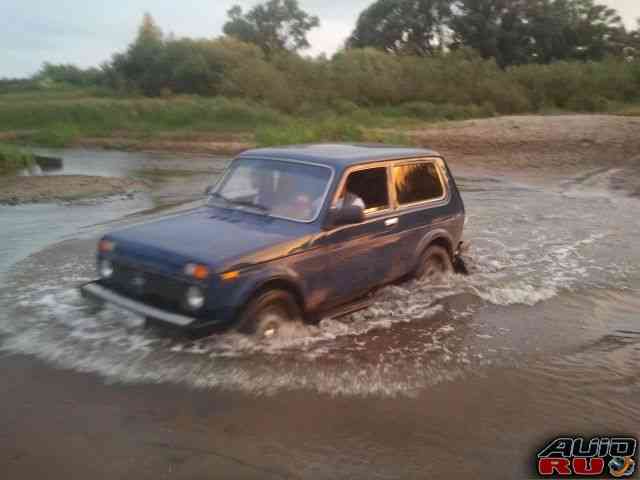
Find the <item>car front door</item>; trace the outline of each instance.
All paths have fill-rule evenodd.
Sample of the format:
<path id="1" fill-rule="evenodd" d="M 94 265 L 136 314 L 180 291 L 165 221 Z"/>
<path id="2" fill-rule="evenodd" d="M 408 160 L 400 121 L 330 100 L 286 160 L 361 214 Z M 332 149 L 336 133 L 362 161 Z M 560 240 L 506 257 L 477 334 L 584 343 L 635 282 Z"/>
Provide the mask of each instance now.
<path id="1" fill-rule="evenodd" d="M 333 204 L 334 209 L 347 200 L 354 204 L 359 204 L 358 199 L 365 205 L 365 220 L 359 224 L 339 226 L 328 231 L 322 241 L 328 254 L 328 279 L 331 283 L 331 303 L 339 303 L 353 299 L 386 282 L 393 267 L 398 231 L 398 220 L 394 215 L 390 191 L 388 165 L 374 164 L 376 166 L 358 167 L 346 172 Z"/>

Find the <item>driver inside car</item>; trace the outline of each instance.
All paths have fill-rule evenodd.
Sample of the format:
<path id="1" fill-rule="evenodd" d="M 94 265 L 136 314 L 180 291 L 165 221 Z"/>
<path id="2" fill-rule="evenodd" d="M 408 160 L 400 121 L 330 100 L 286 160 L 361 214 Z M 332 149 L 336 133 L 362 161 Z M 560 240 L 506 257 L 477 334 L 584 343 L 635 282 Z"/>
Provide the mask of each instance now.
<path id="1" fill-rule="evenodd" d="M 286 172 L 282 172 L 279 178 L 272 213 L 279 216 L 305 221 L 309 221 L 313 216 L 319 207 L 322 199 L 320 193 L 313 192 L 306 188 L 300 179 Z"/>
<path id="2" fill-rule="evenodd" d="M 251 170 L 251 183 L 256 192 L 253 201 L 256 205 L 270 206 L 274 201 L 275 194 L 274 181 L 274 175 L 272 171 L 260 168 Z"/>

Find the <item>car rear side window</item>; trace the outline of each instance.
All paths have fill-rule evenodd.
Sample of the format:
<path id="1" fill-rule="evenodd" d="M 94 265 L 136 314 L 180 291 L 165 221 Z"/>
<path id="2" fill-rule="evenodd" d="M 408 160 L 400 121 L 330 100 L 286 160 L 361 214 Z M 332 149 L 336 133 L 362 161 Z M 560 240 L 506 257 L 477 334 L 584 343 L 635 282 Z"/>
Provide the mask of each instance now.
<path id="1" fill-rule="evenodd" d="M 360 199 L 364 205 L 365 212 L 370 213 L 385 210 L 390 207 L 389 199 L 386 167 L 377 167 L 364 170 L 359 170 L 349 174 L 339 202 L 341 204 L 341 199 L 346 197 L 352 203 L 359 204 L 356 199 Z"/>
<path id="2" fill-rule="evenodd" d="M 399 205 L 406 205 L 420 202 L 440 199 L 444 197 L 445 192 L 443 184 L 436 165 L 432 162 L 424 162 L 401 165 L 393 167 L 394 184 Z"/>

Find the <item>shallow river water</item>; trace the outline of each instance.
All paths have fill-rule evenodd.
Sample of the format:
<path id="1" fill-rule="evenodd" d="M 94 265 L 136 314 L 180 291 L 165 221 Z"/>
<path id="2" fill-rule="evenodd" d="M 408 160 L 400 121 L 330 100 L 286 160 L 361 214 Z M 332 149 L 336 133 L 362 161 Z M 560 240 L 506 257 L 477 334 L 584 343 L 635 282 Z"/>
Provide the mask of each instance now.
<path id="1" fill-rule="evenodd" d="M 454 276 L 438 288 L 415 281 L 382 289 L 372 307 L 338 320 L 324 319 L 318 326 L 294 327 L 281 338 L 259 342 L 231 334 L 196 340 L 169 338 L 156 331 L 143 329 L 137 317 L 112 308 L 96 313 L 77 293 L 76 286 L 94 277 L 93 252 L 97 236 L 106 230 L 159 215 L 151 199 L 140 198 L 89 205 L 0 207 L 0 330 L 0 349 L 5 352 L 33 355 L 60 368 L 101 374 L 108 382 L 165 383 L 258 396 L 273 395 L 300 408 L 317 402 L 315 395 L 354 400 L 342 410 L 347 416 L 340 433 L 327 432 L 313 443 L 336 453 L 333 435 L 352 452 L 345 471 L 359 476 L 378 463 L 378 477 L 394 476 L 392 466 L 402 464 L 407 476 L 446 472 L 449 464 L 460 472 L 477 472 L 476 468 L 499 470 L 501 453 L 521 461 L 513 472 L 527 471 L 523 461 L 546 436 L 556 433 L 640 433 L 640 231 L 639 200 L 612 194 L 597 182 L 578 180 L 545 186 L 531 185 L 506 178 L 454 170 L 469 213 L 465 236 L 470 243 L 471 276 Z M 384 431 L 392 440 L 376 440 L 378 415 L 395 419 Z M 366 418 L 367 428 L 352 419 L 365 404 L 378 413 Z M 315 454 L 302 446 L 291 455 L 302 460 Z M 426 445 L 442 454 L 423 459 L 421 451 Z M 110 154 L 93 154 L 93 161 L 107 162 Z M 171 209 L 191 209 L 196 202 Z"/>

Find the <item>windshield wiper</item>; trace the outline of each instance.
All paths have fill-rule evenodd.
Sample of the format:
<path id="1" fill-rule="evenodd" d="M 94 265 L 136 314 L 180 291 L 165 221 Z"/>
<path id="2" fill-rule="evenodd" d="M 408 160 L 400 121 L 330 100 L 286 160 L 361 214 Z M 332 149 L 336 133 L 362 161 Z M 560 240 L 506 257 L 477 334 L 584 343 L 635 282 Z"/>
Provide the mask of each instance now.
<path id="1" fill-rule="evenodd" d="M 215 192 L 211 194 L 210 197 L 224 201 L 224 202 L 229 204 L 232 203 L 232 200 L 230 199 L 218 192 Z"/>
<path id="2" fill-rule="evenodd" d="M 229 198 L 218 192 L 211 193 L 211 197 L 221 200 L 230 205 L 235 205 L 245 207 L 253 208 L 261 211 L 267 213 L 271 210 L 269 207 L 246 200 L 233 199 Z"/>
<path id="3" fill-rule="evenodd" d="M 256 203 L 246 200 L 225 199 L 228 201 L 233 204 L 240 206 L 242 206 L 256 209 L 262 211 L 266 213 L 270 212 L 271 209 L 269 207 Z"/>

